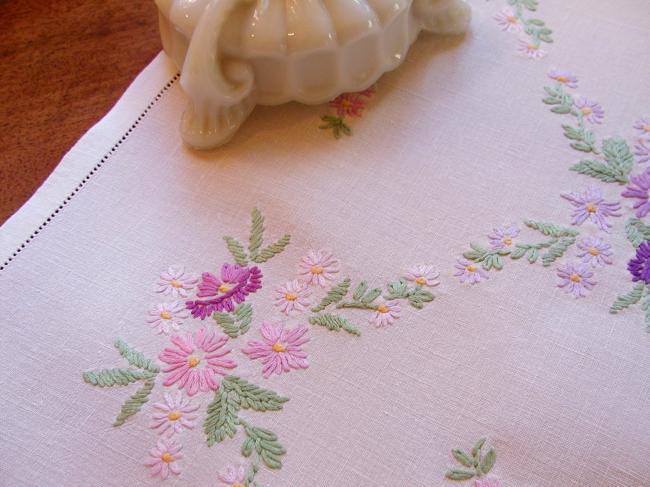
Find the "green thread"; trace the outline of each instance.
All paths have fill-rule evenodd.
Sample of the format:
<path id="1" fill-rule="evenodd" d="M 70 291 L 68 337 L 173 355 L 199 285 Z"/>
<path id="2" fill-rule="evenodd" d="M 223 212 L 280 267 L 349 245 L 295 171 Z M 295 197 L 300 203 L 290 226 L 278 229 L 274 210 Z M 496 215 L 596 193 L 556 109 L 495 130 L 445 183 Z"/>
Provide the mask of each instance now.
<path id="1" fill-rule="evenodd" d="M 278 411 L 283 408 L 283 404 L 290 399 L 280 396 L 275 392 L 258 386 L 236 376 L 226 376 L 221 383 L 224 391 L 234 394 L 229 397 L 236 401 L 238 406 L 244 409 L 251 409 L 259 412 L 274 411 Z"/>
<path id="2" fill-rule="evenodd" d="M 645 313 L 645 321 L 647 329 L 647 330 L 650 334 L 650 295 L 646 290 L 646 294 L 642 299 L 641 304 L 641 308 Z"/>
<path id="3" fill-rule="evenodd" d="M 584 122 L 584 114 L 574 107 L 574 101 L 573 96 L 565 92 L 562 83 L 558 83 L 553 87 L 543 87 L 547 95 L 542 101 L 548 105 L 552 105 L 551 112 L 562 115 L 571 115 L 576 119 L 577 127 L 572 126 L 568 124 L 563 124 L 564 136 L 573 142 L 569 145 L 574 149 L 582 152 L 598 154 L 599 152 L 596 147 L 596 138 L 592 131 L 586 129 Z"/>
<path id="4" fill-rule="evenodd" d="M 266 262 L 275 256 L 283 252 L 285 248 L 289 245 L 291 237 L 287 234 L 283 235 L 278 241 L 260 250 L 263 243 L 264 228 L 264 218 L 261 212 L 255 207 L 251 212 L 251 226 L 249 239 L 248 254 L 242 243 L 235 238 L 228 236 L 223 237 L 228 249 L 232 255 L 236 263 L 241 266 L 247 266 L 250 261 L 260 264 Z"/>
<path id="5" fill-rule="evenodd" d="M 611 314 L 616 314 L 621 311 L 637 303 L 641 300 L 645 286 L 645 282 L 637 282 L 634 286 L 632 290 L 626 294 L 618 296 L 612 305 L 609 310 Z"/>
<path id="6" fill-rule="evenodd" d="M 156 374 L 146 371 L 118 368 L 112 369 L 100 369 L 89 371 L 83 373 L 83 378 L 85 382 L 91 385 L 101 387 L 124 386 L 141 380 L 145 380 L 155 378 Z"/>
<path id="7" fill-rule="evenodd" d="M 486 454 L 482 456 L 482 450 L 486 442 L 486 438 L 481 438 L 474 446 L 469 454 L 461 449 L 453 449 L 451 452 L 454 459 L 460 463 L 465 469 L 454 468 L 447 471 L 445 477 L 451 480 L 468 480 L 475 477 L 479 478 L 489 473 L 492 469 L 496 461 L 496 451 L 491 447 Z"/>
<path id="8" fill-rule="evenodd" d="M 239 241 L 232 237 L 224 236 L 223 238 L 227 245 L 227 247 L 234 259 L 237 264 L 244 267 L 248 265 L 248 258 L 243 246 Z"/>
<path id="9" fill-rule="evenodd" d="M 351 136 L 352 134 L 352 130 L 349 125 L 344 122 L 343 118 L 331 115 L 322 115 L 321 120 L 326 123 L 319 126 L 320 129 L 327 130 L 332 130 L 333 135 L 337 139 L 341 138 L 342 135 Z"/>
<path id="10" fill-rule="evenodd" d="M 278 469 L 282 467 L 281 457 L 287 452 L 279 442 L 277 435 L 270 430 L 253 426 L 242 420 L 241 422 L 247 437 L 242 446 L 241 450 L 242 456 L 249 457 L 254 451 L 259 456 L 266 466 L 272 469 Z"/>
<path id="11" fill-rule="evenodd" d="M 232 313 L 216 312 L 213 314 L 213 318 L 220 327 L 221 327 L 225 334 L 232 338 L 236 338 L 245 334 L 249 331 L 253 316 L 253 309 L 251 303 L 241 303 Z"/>
<path id="12" fill-rule="evenodd" d="M 566 252 L 577 240 L 573 237 L 562 237 L 555 243 L 550 247 L 547 253 L 542 256 L 542 261 L 544 268 L 549 266 L 558 259 L 562 257 Z"/>
<path id="13" fill-rule="evenodd" d="M 156 380 L 150 379 L 145 381 L 143 385 L 135 394 L 125 401 L 121 408 L 120 412 L 113 424 L 114 427 L 118 427 L 124 424 L 128 418 L 136 414 L 149 399 L 149 396 L 152 391 Z"/>
<path id="14" fill-rule="evenodd" d="M 289 245 L 291 237 L 289 234 L 285 234 L 277 241 L 261 250 L 259 254 L 254 256 L 252 260 L 256 263 L 264 263 L 284 251 L 285 248 Z"/>
<path id="15" fill-rule="evenodd" d="M 336 307 L 338 309 L 344 309 L 348 308 L 370 310 L 377 310 L 377 306 L 372 303 L 382 294 L 382 290 L 379 288 L 375 288 L 369 289 L 368 285 L 365 281 L 361 281 L 352 293 L 352 301 L 343 302 L 339 302 Z"/>
<path id="16" fill-rule="evenodd" d="M 434 295 L 429 291 L 418 285 L 412 288 L 409 287 L 405 279 L 401 279 L 397 281 L 389 283 L 387 287 L 387 294 L 383 295 L 386 300 L 406 299 L 410 305 L 417 309 L 422 309 L 425 303 L 430 302 L 434 300 Z"/>
<path id="17" fill-rule="evenodd" d="M 573 171 L 599 179 L 605 182 L 624 184 L 629 181 L 629 175 L 633 167 L 634 161 L 633 156 L 626 141 L 618 137 L 603 140 L 603 156 L 606 162 L 602 162 L 597 160 L 584 160 L 570 168 Z"/>
<path id="18" fill-rule="evenodd" d="M 526 18 L 524 14 L 524 9 L 532 12 L 536 11 L 539 4 L 537 0 L 508 0 L 509 4 L 514 7 L 514 11 L 515 15 L 523 25 L 524 32 L 530 36 L 532 44 L 539 48 L 542 42 L 549 43 L 553 42 L 551 35 L 553 31 L 547 27 L 543 20 L 536 18 Z"/>
<path id="19" fill-rule="evenodd" d="M 525 220 L 524 224 L 528 227 L 541 233 L 546 236 L 558 237 L 574 237 L 579 235 L 579 231 L 574 229 L 550 223 L 546 222 L 530 220 Z"/>
<path id="20" fill-rule="evenodd" d="M 316 313 L 322 311 L 332 304 L 336 304 L 343 300 L 343 299 L 347 294 L 349 290 L 351 282 L 350 278 L 345 278 L 344 280 L 333 287 L 321 301 L 318 306 L 314 307 L 310 310 Z"/>
<path id="21" fill-rule="evenodd" d="M 637 248 L 645 241 L 650 239 L 650 226 L 645 225 L 640 219 L 634 217 L 630 217 L 627 221 L 625 225 L 626 236 L 633 246 Z"/>
<path id="22" fill-rule="evenodd" d="M 249 252 L 253 260 L 255 257 L 263 242 L 264 224 L 264 219 L 260 211 L 256 208 L 254 208 L 251 213 L 251 229 L 249 243 Z"/>
<path id="23" fill-rule="evenodd" d="M 117 349 L 122 357 L 126 359 L 130 365 L 143 369 L 156 374 L 160 371 L 160 367 L 154 363 L 152 359 L 147 359 L 142 353 L 129 346 L 123 341 L 121 339 L 117 339 L 114 343 L 114 345 Z"/>
<path id="24" fill-rule="evenodd" d="M 349 321 L 345 318 L 338 315 L 328 314 L 324 314 L 322 315 L 313 316 L 308 319 L 310 324 L 324 327 L 331 331 L 339 332 L 341 329 L 353 335 L 360 336 L 359 330 Z"/>
<path id="25" fill-rule="evenodd" d="M 225 391 L 220 387 L 215 393 L 213 401 L 208 405 L 206 417 L 203 424 L 208 446 L 211 447 L 216 443 L 220 443 L 227 437 L 231 438 L 235 436 L 239 422 L 237 414 L 239 408 L 237 402 L 233 400 L 229 397 L 231 393 Z"/>
<path id="26" fill-rule="evenodd" d="M 255 477 L 259 469 L 258 465 L 256 463 L 252 463 L 249 467 L 244 482 L 244 487 L 259 487 L 259 483 L 255 482 Z"/>
<path id="27" fill-rule="evenodd" d="M 507 255 L 511 252 L 506 249 L 486 249 L 475 243 L 470 243 L 471 250 L 462 254 L 467 259 L 479 263 L 481 263 L 483 268 L 488 271 L 492 269 L 501 270 L 503 267 L 503 261 L 502 257 Z"/>

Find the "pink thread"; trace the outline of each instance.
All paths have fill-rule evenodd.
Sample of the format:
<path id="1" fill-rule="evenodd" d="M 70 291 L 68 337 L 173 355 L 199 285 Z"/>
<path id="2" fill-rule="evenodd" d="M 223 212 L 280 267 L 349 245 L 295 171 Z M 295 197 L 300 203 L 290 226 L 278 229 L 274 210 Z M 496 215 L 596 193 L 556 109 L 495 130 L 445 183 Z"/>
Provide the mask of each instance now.
<path id="1" fill-rule="evenodd" d="M 148 427 L 157 430 L 159 434 L 164 434 L 168 433 L 168 437 L 185 429 L 193 429 L 197 415 L 193 413 L 199 409 L 200 405 L 193 405 L 189 399 L 183 397 L 180 391 L 173 396 L 167 392 L 164 393 L 164 402 L 154 403 L 152 407 L 158 411 L 152 414 L 152 421 Z"/>
<path id="2" fill-rule="evenodd" d="M 245 485 L 246 470 L 243 465 L 236 466 L 234 465 L 229 465 L 220 471 L 218 475 L 222 487 L 233 487 L 237 485 Z"/>
<path id="3" fill-rule="evenodd" d="M 309 338 L 304 336 L 309 329 L 304 326 L 299 326 L 291 330 L 285 330 L 283 324 L 278 323 L 264 322 L 259 330 L 263 341 L 252 341 L 248 343 L 248 347 L 241 350 L 253 360 L 261 358 L 263 365 L 263 374 L 266 379 L 273 373 L 278 374 L 288 372 L 292 369 L 305 369 L 309 366 L 306 353 L 302 350 L 301 346 L 309 341 Z"/>
<path id="4" fill-rule="evenodd" d="M 333 281 L 340 269 L 339 262 L 329 250 L 322 249 L 320 250 L 310 250 L 307 255 L 302 258 L 299 267 L 298 273 L 309 285 L 317 285 L 325 287 Z"/>
<path id="5" fill-rule="evenodd" d="M 150 458 L 143 463 L 151 468 L 150 473 L 152 477 L 160 476 L 164 480 L 168 478 L 169 474 L 179 475 L 181 471 L 180 467 L 176 462 L 184 457 L 181 452 L 182 447 L 170 439 L 160 438 L 155 447 L 149 451 Z"/>
<path id="6" fill-rule="evenodd" d="M 166 295 L 170 295 L 175 298 L 186 298 L 188 295 L 188 291 L 193 289 L 199 278 L 193 274 L 187 273 L 184 270 L 183 266 L 170 266 L 167 270 L 162 272 L 156 287 L 156 292 Z"/>
<path id="7" fill-rule="evenodd" d="M 276 294 L 274 305 L 279 308 L 281 312 L 287 315 L 296 314 L 305 311 L 310 304 L 310 299 L 311 291 L 306 284 L 296 279 L 287 283 L 284 285 L 277 288 L 275 292 Z"/>

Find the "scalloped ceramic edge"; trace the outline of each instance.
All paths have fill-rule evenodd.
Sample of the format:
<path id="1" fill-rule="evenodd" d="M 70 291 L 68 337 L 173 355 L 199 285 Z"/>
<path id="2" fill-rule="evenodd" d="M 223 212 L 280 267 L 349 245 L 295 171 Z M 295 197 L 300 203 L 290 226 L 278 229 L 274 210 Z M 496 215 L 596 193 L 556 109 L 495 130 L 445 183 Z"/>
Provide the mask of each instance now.
<path id="1" fill-rule="evenodd" d="M 421 30 L 442 34 L 464 33 L 469 23 L 471 12 L 464 0 L 156 0 L 160 15 L 160 29 L 164 49 L 181 71 L 181 84 L 190 99 L 181 121 L 181 131 L 184 141 L 195 148 L 208 149 L 224 144 L 231 138 L 257 104 L 276 105 L 291 101 L 313 104 L 324 103 L 345 92 L 361 91 L 374 84 L 382 74 L 399 66 Z"/>

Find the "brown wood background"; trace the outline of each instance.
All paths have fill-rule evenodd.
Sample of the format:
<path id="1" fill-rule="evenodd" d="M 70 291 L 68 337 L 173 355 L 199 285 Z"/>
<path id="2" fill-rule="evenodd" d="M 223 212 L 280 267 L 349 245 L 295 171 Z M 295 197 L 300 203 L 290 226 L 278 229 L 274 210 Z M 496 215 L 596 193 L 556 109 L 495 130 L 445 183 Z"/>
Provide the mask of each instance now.
<path id="1" fill-rule="evenodd" d="M 126 1 L 122 0 L 0 0 L 0 18 L 3 24 L 0 42 L 0 224 L 24 203 L 47 177 L 62 157 L 81 135 L 109 110 L 139 71 L 143 69 L 161 48 L 157 27 L 157 13 L 153 0 Z"/>

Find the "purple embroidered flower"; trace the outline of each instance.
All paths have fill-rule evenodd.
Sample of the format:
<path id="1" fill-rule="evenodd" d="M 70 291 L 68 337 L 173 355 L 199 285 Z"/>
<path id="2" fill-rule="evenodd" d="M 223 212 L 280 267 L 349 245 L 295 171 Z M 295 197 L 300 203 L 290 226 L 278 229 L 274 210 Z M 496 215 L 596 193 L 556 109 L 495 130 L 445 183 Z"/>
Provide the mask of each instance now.
<path id="1" fill-rule="evenodd" d="M 492 248 L 495 249 L 509 248 L 513 244 L 513 239 L 517 237 L 520 232 L 519 228 L 516 225 L 512 224 L 510 225 L 506 225 L 493 229 L 493 233 L 488 236 L 489 242 Z"/>
<path id="2" fill-rule="evenodd" d="M 639 134 L 642 136 L 650 136 L 650 117 L 643 117 L 638 120 L 634 123 L 634 128 L 638 130 Z"/>
<path id="3" fill-rule="evenodd" d="M 460 257 L 454 267 L 458 270 L 453 274 L 460 279 L 461 283 L 466 283 L 475 284 L 480 283 L 482 279 L 489 279 L 488 275 L 476 264 Z"/>
<path id="4" fill-rule="evenodd" d="M 523 27 L 522 23 L 515 13 L 511 8 L 507 7 L 493 17 L 495 18 L 502 31 L 514 33 L 521 31 Z"/>
<path id="5" fill-rule="evenodd" d="M 637 159 L 638 163 L 643 163 L 650 162 L 650 141 L 643 140 L 639 140 L 634 148 L 635 150 L 634 154 L 639 158 Z"/>
<path id="6" fill-rule="evenodd" d="M 535 60 L 543 58 L 547 53 L 547 52 L 541 49 L 540 46 L 532 42 L 520 38 L 519 43 L 518 51 L 526 56 L 530 59 L 535 59 Z"/>
<path id="7" fill-rule="evenodd" d="M 637 249 L 635 257 L 630 260 L 627 267 L 632 276 L 632 281 L 642 281 L 650 285 L 650 241 L 644 241 Z"/>
<path id="8" fill-rule="evenodd" d="M 579 110 L 590 123 L 596 124 L 600 124 L 604 117 L 604 110 L 600 104 L 596 102 L 580 96 L 575 99 L 574 102 L 575 107 Z"/>
<path id="9" fill-rule="evenodd" d="M 577 88 L 578 84 L 578 78 L 567 71 L 561 70 L 552 70 L 548 72 L 548 77 L 554 80 L 565 85 L 570 88 Z"/>
<path id="10" fill-rule="evenodd" d="M 615 212 L 621 209 L 620 203 L 616 202 L 606 202 L 603 197 L 600 188 L 592 187 L 580 192 L 562 193 L 561 196 L 571 202 L 574 208 L 572 215 L 572 225 L 580 225 L 589 218 L 594 223 L 603 231 L 607 231 L 612 225 L 607 221 L 607 217 L 612 216 L 618 217 L 620 214 Z"/>
<path id="11" fill-rule="evenodd" d="M 637 217 L 642 218 L 650 212 L 650 206 L 648 190 L 650 189 L 650 169 L 646 169 L 642 174 L 630 177 L 630 183 L 622 194 L 623 197 L 630 198 L 635 198 L 639 200 L 634 203 L 633 207 L 636 211 L 635 213 Z"/>
<path id="12" fill-rule="evenodd" d="M 577 243 L 577 246 L 579 250 L 578 257 L 582 258 L 583 263 L 591 264 L 593 268 L 612 264 L 611 256 L 612 256 L 611 246 L 600 239 L 593 237 L 586 237 Z"/>
<path id="13" fill-rule="evenodd" d="M 216 296 L 212 299 L 206 300 L 187 301 L 186 306 L 191 312 L 194 317 L 204 319 L 216 311 L 224 311 L 231 312 L 235 309 L 235 305 L 244 302 L 248 294 L 254 293 L 262 287 L 262 273 L 258 267 L 240 267 L 239 265 L 226 263 L 222 266 L 220 278 L 208 272 L 202 274 L 202 279 L 198 286 L 199 290 L 196 297 L 209 297 Z"/>
<path id="14" fill-rule="evenodd" d="M 568 263 L 558 267 L 557 274 L 560 279 L 557 285 L 565 290 L 565 292 L 571 294 L 576 298 L 585 297 L 590 289 L 592 289 L 596 282 L 591 280 L 593 276 L 593 272 L 589 270 L 587 265 L 580 263 Z"/>

